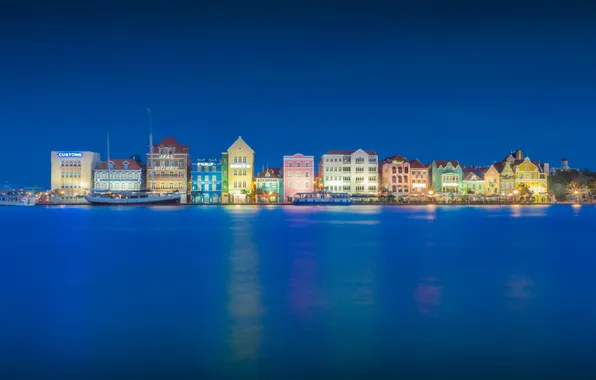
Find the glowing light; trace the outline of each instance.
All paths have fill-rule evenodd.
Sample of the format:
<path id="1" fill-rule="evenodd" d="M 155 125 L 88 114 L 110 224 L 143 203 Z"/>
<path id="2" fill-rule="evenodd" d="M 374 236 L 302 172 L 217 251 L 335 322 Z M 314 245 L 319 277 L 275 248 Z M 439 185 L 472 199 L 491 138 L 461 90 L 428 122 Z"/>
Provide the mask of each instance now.
<path id="1" fill-rule="evenodd" d="M 517 189 L 513 191 L 513 194 L 517 195 L 519 192 Z"/>

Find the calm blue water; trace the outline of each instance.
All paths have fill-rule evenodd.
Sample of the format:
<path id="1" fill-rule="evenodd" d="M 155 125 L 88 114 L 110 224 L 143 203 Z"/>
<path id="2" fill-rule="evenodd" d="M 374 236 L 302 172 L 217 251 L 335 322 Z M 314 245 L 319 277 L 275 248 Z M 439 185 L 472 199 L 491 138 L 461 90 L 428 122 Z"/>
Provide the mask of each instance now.
<path id="1" fill-rule="evenodd" d="M 131 379 L 309 378 L 342 375 L 346 378 L 380 378 L 411 377 L 456 378 L 541 378 L 590 374 L 596 354 L 596 207 L 551 206 L 523 207 L 371 207 L 323 208 L 232 206 L 228 207 L 146 208 L 39 207 L 0 209 L 1 252 L 0 257 L 0 379 L 32 378 Z"/>

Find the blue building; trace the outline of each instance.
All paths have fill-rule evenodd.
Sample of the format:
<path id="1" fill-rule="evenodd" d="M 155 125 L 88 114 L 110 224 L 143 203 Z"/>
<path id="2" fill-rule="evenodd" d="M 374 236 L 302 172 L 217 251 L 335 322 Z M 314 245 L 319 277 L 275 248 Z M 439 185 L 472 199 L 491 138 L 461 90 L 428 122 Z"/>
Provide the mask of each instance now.
<path id="1" fill-rule="evenodd" d="M 222 163 L 220 159 L 198 159 L 192 172 L 192 203 L 221 203 L 222 195 Z"/>

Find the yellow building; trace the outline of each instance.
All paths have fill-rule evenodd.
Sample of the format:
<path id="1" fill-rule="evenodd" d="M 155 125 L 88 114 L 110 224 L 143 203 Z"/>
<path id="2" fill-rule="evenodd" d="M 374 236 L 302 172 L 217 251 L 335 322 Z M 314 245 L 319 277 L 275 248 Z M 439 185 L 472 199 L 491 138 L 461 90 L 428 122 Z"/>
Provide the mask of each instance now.
<path id="1" fill-rule="evenodd" d="M 86 195 L 93 186 L 94 181 L 93 174 L 94 170 L 100 165 L 100 157 L 99 153 L 84 151 L 51 151 L 51 189 L 59 191 L 61 198 L 71 200 Z"/>
<path id="2" fill-rule="evenodd" d="M 484 193 L 488 196 L 492 196 L 499 195 L 500 191 L 500 173 L 495 166 L 496 165 L 491 165 L 484 173 Z"/>
<path id="3" fill-rule="evenodd" d="M 254 179 L 254 159 L 255 153 L 245 141 L 240 136 L 227 151 L 227 180 L 228 188 L 227 194 L 224 194 L 224 201 L 231 203 L 243 203 L 249 201 L 254 193 L 253 185 Z"/>
<path id="4" fill-rule="evenodd" d="M 520 188 L 526 186 L 532 193 L 532 197 L 535 203 L 546 203 L 548 200 L 548 164 L 540 165 L 540 163 L 531 161 L 527 156 L 524 160 L 515 166 L 515 186 L 516 190 L 520 191 Z"/>

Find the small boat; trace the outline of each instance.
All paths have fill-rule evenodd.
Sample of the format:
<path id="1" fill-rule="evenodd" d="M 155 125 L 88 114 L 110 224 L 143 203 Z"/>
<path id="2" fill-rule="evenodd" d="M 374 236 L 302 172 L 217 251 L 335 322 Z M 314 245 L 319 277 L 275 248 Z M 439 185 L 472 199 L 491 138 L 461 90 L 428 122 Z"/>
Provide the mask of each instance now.
<path id="1" fill-rule="evenodd" d="M 161 194 L 141 191 L 137 192 L 94 192 L 84 198 L 93 205 L 176 205 L 180 203 L 181 198 L 181 194 L 177 192 Z"/>
<path id="2" fill-rule="evenodd" d="M 5 194 L 0 194 L 0 206 L 36 206 L 36 197 L 34 196 L 22 195 L 18 193 L 14 192 L 9 192 Z"/>
<path id="3" fill-rule="evenodd" d="M 350 205 L 351 201 L 347 193 L 333 193 L 324 191 L 326 192 L 302 193 L 297 193 L 294 198 L 293 203 L 295 205 Z"/>

